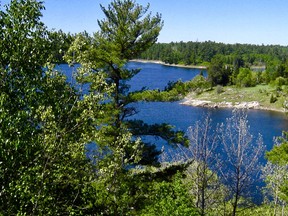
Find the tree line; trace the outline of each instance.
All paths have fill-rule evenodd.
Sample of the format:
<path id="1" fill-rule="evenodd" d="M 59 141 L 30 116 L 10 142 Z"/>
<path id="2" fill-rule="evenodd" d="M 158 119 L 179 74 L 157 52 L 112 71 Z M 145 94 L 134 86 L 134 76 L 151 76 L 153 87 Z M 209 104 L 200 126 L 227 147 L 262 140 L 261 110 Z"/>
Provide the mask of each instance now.
<path id="1" fill-rule="evenodd" d="M 257 65 L 262 66 L 269 63 L 274 61 L 278 62 L 285 61 L 288 56 L 288 46 L 273 45 L 269 45 L 237 44 L 229 44 L 219 43 L 211 41 L 199 42 L 198 41 L 194 42 L 184 42 L 180 42 L 162 43 L 156 43 L 150 48 L 138 57 L 149 60 L 160 60 L 166 63 L 173 64 L 196 65 L 204 65 L 208 63 L 212 60 L 214 56 L 219 55 L 224 56 L 224 63 L 231 65 L 235 64 L 250 65 Z"/>
<path id="2" fill-rule="evenodd" d="M 72 36 L 61 31 L 55 32 L 49 31 L 41 20 L 44 3 L 36 0 L 11 0 L 10 4 L 0 11 L 0 77 L 0 215 L 7 215 L 205 215 L 209 214 L 236 215 L 244 211 L 266 213 L 284 211 L 288 194 L 286 189 L 287 137 L 283 136 L 275 147 L 267 156 L 271 162 L 264 172 L 267 183 L 267 203 L 257 207 L 250 200 L 251 196 L 248 192 L 260 170 L 258 160 L 263 153 L 263 143 L 260 136 L 254 143 L 250 134 L 246 116 L 240 111 L 235 111 L 232 117 L 218 127 L 219 131 L 213 131 L 208 117 L 192 126 L 187 133 L 175 130 L 172 125 L 166 123 L 158 124 L 149 124 L 131 117 L 139 111 L 132 105 L 139 101 L 177 100 L 181 94 L 191 89 L 203 90 L 210 87 L 203 75 L 187 83 L 170 83 L 164 91 L 148 91 L 144 89 L 132 93 L 127 81 L 140 72 L 140 69 L 127 69 L 126 65 L 128 61 L 139 56 L 154 45 L 163 26 L 162 16 L 157 13 L 153 15 L 149 11 L 149 5 L 143 7 L 132 0 L 114 0 L 106 7 L 100 5 L 105 18 L 97 22 L 101 29 L 92 36 L 85 32 Z M 174 153 L 175 162 L 162 160 L 166 152 L 156 148 L 156 144 L 145 141 L 144 136 L 151 136 L 162 139 L 169 145 L 181 150 L 180 161 Z M 75 76 L 76 83 L 69 83 L 64 75 L 55 69 L 53 63 L 63 59 L 72 66 L 77 62 L 80 66 Z M 216 151 L 220 146 L 230 160 L 223 160 Z M 87 86 L 87 92 L 82 92 L 82 86 Z"/>
<path id="3" fill-rule="evenodd" d="M 160 43 L 155 44 L 139 56 L 140 59 L 153 60 L 159 60 L 169 64 L 196 65 L 202 65 L 208 67 L 208 78 L 213 86 L 220 85 L 224 86 L 229 85 L 236 85 L 242 87 L 250 87 L 259 84 L 274 84 L 277 86 L 288 85 L 288 57 L 288 46 L 272 45 L 235 44 L 227 44 L 208 41 L 204 42 L 182 42 Z"/>

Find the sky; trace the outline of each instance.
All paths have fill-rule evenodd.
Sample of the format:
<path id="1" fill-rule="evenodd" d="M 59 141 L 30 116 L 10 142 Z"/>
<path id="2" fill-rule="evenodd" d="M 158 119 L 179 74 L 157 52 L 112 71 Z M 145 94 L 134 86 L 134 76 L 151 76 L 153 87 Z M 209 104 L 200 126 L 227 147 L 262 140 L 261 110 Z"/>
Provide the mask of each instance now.
<path id="1" fill-rule="evenodd" d="M 211 41 L 234 44 L 236 43 L 261 44 L 271 44 L 288 45 L 288 0 L 136 0 L 136 2 L 142 5 L 146 5 L 150 3 L 150 10 L 153 14 L 160 13 L 164 22 L 164 26 L 158 38 L 158 42 L 164 43 L 185 41 Z M 89 34 L 99 30 L 97 20 L 102 20 L 104 16 L 100 8 L 100 4 L 106 7 L 112 0 L 44 0 L 46 9 L 43 13 L 42 21 L 51 29 L 57 30 L 61 29 L 65 32 L 78 33 L 86 30 Z M 0 0 L 4 4 L 10 0 Z"/>

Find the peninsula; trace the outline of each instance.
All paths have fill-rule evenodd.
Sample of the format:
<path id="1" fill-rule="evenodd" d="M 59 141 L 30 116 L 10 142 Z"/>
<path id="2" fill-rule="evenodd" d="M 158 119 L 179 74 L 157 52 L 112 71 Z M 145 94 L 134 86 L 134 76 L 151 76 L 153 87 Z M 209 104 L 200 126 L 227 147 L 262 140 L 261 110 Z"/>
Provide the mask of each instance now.
<path id="1" fill-rule="evenodd" d="M 189 93 L 179 102 L 184 105 L 200 107 L 219 108 L 232 108 L 247 109 L 270 110 L 268 111 L 286 112 L 288 105 L 288 100 L 285 94 L 278 89 L 278 90 L 272 85 L 267 84 L 263 85 L 259 84 L 259 85 L 252 87 L 244 87 L 228 86 L 224 87 L 220 86 L 215 86 L 211 89 L 200 92 L 201 93 L 193 91 Z M 201 69 L 205 70 L 208 68 L 205 66 L 191 65 L 173 64 L 169 64 L 159 60 L 152 60 L 134 59 L 130 62 L 152 63 L 159 64 L 167 66 L 175 67 L 188 68 Z M 274 100 L 271 100 L 271 97 L 274 97 Z"/>
<path id="2" fill-rule="evenodd" d="M 217 86 L 215 89 L 203 92 L 203 93 L 190 92 L 180 103 L 184 105 L 194 106 L 198 107 L 221 108 L 229 108 L 252 109 L 265 110 L 281 112 L 287 112 L 287 107 L 285 110 L 285 104 L 287 104 L 286 97 L 277 92 L 272 86 L 266 85 L 257 85 L 256 87 L 238 88 L 233 86 L 225 87 L 220 87 L 222 88 L 221 92 L 217 91 Z M 270 101 L 273 94 L 275 97 L 274 101 Z"/>

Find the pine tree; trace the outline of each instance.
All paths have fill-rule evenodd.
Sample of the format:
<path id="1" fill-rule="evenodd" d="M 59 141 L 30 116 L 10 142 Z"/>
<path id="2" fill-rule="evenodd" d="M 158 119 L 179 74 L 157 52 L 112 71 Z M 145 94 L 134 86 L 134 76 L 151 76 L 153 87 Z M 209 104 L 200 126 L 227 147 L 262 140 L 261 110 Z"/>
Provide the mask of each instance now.
<path id="1" fill-rule="evenodd" d="M 92 37 L 84 33 L 78 35 L 67 53 L 66 58 L 70 63 L 77 62 L 81 64 L 77 76 L 78 83 L 90 85 L 88 92 L 84 92 L 84 97 L 95 97 L 99 94 L 106 94 L 109 98 L 101 102 L 103 115 L 106 123 L 95 125 L 96 135 L 93 142 L 96 146 L 94 156 L 99 172 L 99 179 L 94 183 L 97 189 L 98 205 L 104 208 L 100 211 L 106 214 L 123 214 L 130 211 L 144 208 L 148 195 L 145 189 L 155 181 L 153 176 L 157 175 L 164 179 L 169 179 L 185 166 L 174 167 L 170 170 L 158 170 L 155 174 L 150 166 L 159 166 L 158 156 L 161 152 L 157 149 L 155 144 L 146 143 L 140 139 L 145 135 L 160 137 L 172 145 L 181 144 L 188 145 L 188 140 L 182 131 L 174 131 L 172 126 L 166 123 L 149 125 L 140 120 L 133 120 L 129 118 L 138 112 L 132 104 L 137 101 L 133 95 L 140 92 L 131 92 L 127 82 L 141 70 L 126 68 L 128 61 L 137 57 L 155 43 L 163 24 L 160 13 L 153 16 L 148 12 L 149 6 L 144 7 L 131 0 L 115 0 L 107 8 L 100 6 L 106 18 L 98 22 L 101 31 L 96 32 Z M 141 173 L 132 168 L 137 165 L 141 165 Z M 104 87 L 110 87 L 112 91 L 106 92 Z"/>
<path id="2" fill-rule="evenodd" d="M 144 51 L 153 45 L 156 41 L 163 24 L 161 20 L 161 15 L 157 14 L 153 16 L 148 12 L 149 6 L 144 7 L 130 0 L 121 1 L 114 1 L 106 8 L 101 5 L 101 8 L 104 13 L 106 18 L 98 22 L 101 30 L 92 37 L 83 34 L 79 35 L 71 47 L 67 57 L 68 61 L 72 62 L 72 53 L 75 53 L 74 61 L 81 63 L 82 67 L 78 80 L 86 80 L 85 82 L 91 83 L 91 86 L 95 85 L 90 77 L 104 76 L 106 81 L 109 86 L 113 86 L 114 90 L 111 95 L 111 100 L 105 104 L 109 107 L 106 112 L 109 117 L 109 126 L 106 127 L 105 136 L 108 135 L 111 141 L 109 145 L 111 146 L 122 132 L 122 130 L 128 130 L 136 137 L 147 135 L 158 136 L 166 140 L 171 144 L 176 143 L 187 144 L 187 139 L 185 139 L 182 132 L 178 131 L 173 131 L 171 126 L 167 124 L 161 124 L 149 125 L 139 120 L 127 120 L 127 118 L 132 116 L 138 111 L 130 104 L 136 100 L 133 97 L 134 92 L 129 91 L 129 85 L 126 83 L 141 70 L 135 69 L 130 70 L 125 67 L 128 61 L 139 56 Z M 143 155 L 140 164 L 157 164 L 157 156 L 160 152 L 156 150 L 155 146 L 147 143 L 143 144 Z M 129 154 L 129 149 L 127 149 L 127 157 Z M 108 145 L 105 139 L 104 145 Z"/>

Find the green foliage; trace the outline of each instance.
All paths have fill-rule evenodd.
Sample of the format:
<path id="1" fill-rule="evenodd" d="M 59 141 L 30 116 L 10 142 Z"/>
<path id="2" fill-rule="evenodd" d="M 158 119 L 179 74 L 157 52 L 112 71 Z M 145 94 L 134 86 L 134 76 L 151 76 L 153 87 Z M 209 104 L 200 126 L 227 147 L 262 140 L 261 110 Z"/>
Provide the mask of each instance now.
<path id="1" fill-rule="evenodd" d="M 251 215 L 263 216 L 266 215 L 268 216 L 273 215 L 285 215 L 285 214 L 287 211 L 288 210 L 287 207 L 283 207 L 277 211 L 276 212 L 272 204 L 265 204 L 265 203 L 258 206 L 254 206 L 253 208 L 245 209 L 246 208 L 241 209 L 241 210 L 238 215 L 242 216 Z"/>
<path id="2" fill-rule="evenodd" d="M 282 86 L 287 84 L 287 78 L 281 77 L 282 76 L 278 77 L 277 77 L 274 82 L 273 84 L 276 86 L 281 88 Z"/>
<path id="3" fill-rule="evenodd" d="M 231 70 L 227 67 L 225 66 L 222 58 L 220 57 L 222 56 L 215 56 L 211 61 L 211 63 L 208 69 L 208 78 L 213 86 L 217 85 L 221 85 L 226 86 L 229 82 L 229 78 L 231 74 Z"/>
<path id="4" fill-rule="evenodd" d="M 4 214 L 15 214 L 27 211 L 32 209 L 32 204 L 27 205 L 28 201 L 33 197 L 30 195 L 37 191 L 29 187 L 32 181 L 30 179 L 37 171 L 39 161 L 37 159 L 41 154 L 41 148 L 39 145 L 37 134 L 41 132 L 36 126 L 38 122 L 36 114 L 42 94 L 37 94 L 36 89 L 41 88 L 42 76 L 42 72 L 41 68 L 48 56 L 48 52 L 42 52 L 41 47 L 45 49 L 47 44 L 45 41 L 46 32 L 39 20 L 40 11 L 44 6 L 34 1 L 12 1 L 10 7 L 7 7 L 5 12 L 1 11 L 0 49 L 1 53 L 0 63 L 1 83 L 0 105 L 1 112 L 0 141 L 1 146 L 0 155 L 1 160 L 0 173 L 1 190 L 0 194 L 0 211 Z M 10 203 L 10 205 L 5 204 Z"/>
<path id="5" fill-rule="evenodd" d="M 128 70 L 125 66 L 128 60 L 138 57 L 155 43 L 163 24 L 160 14 L 153 16 L 148 12 L 149 6 L 144 7 L 131 0 L 115 0 L 106 8 L 100 6 L 106 18 L 98 22 L 100 30 L 91 37 L 85 32 L 74 37 L 61 31 L 49 32 L 40 20 L 43 3 L 35 0 L 12 0 L 6 11 L 0 11 L 0 77 L 0 215 L 199 215 L 197 199 L 191 190 L 199 186 L 205 189 L 206 196 L 213 189 L 218 178 L 203 161 L 172 164 L 166 167 L 160 166 L 158 159 L 160 152 L 153 144 L 146 143 L 139 138 L 146 135 L 160 137 L 173 146 L 188 146 L 188 140 L 183 132 L 174 130 L 172 126 L 164 123 L 150 125 L 138 120 L 126 119 L 136 114 L 136 109 L 130 104 L 139 101 L 167 101 L 178 100 L 190 91 L 200 92 L 211 88 L 211 84 L 202 76 L 197 76 L 192 81 L 170 83 L 164 91 L 148 90 L 130 92 L 126 83 L 141 70 Z M 172 56 L 167 56 L 166 61 L 173 63 L 195 64 L 212 59 L 211 70 L 212 84 L 227 84 L 232 71 L 223 65 L 228 61 L 233 61 L 234 66 L 239 69 L 243 64 L 259 62 L 255 58 L 260 55 L 248 56 L 240 54 L 240 56 L 214 57 L 216 53 L 213 42 L 189 44 L 196 49 L 192 52 L 181 52 L 187 48 L 184 42 L 173 44 L 173 52 L 169 52 L 169 45 L 165 49 Z M 89 91 L 85 94 L 67 82 L 65 76 L 54 70 L 52 65 L 46 62 L 61 61 L 64 54 L 71 64 L 77 62 L 81 63 L 77 76 L 78 84 L 89 84 Z M 285 150 L 286 136 L 282 145 L 274 148 L 268 155 L 270 161 L 286 165 L 288 159 Z M 224 187 L 217 187 L 218 191 L 209 197 L 211 213 L 227 210 L 226 206 L 215 207 L 216 199 L 223 198 Z M 277 74 L 267 73 L 269 77 L 278 77 L 279 86 L 286 77 L 286 66 L 277 68 Z M 287 182 L 283 181 L 279 189 L 284 200 L 287 195 Z M 200 182 L 201 178 L 199 170 L 204 168 L 204 181 Z M 163 58 L 161 48 L 157 43 L 159 58 Z M 265 62 L 271 59 L 267 56 L 261 55 Z M 189 167 L 185 174 L 191 178 L 184 178 L 183 172 Z M 88 148 L 94 144 L 94 151 Z M 67 53 L 69 43 L 73 43 Z"/>
<path id="6" fill-rule="evenodd" d="M 263 82 L 269 84 L 279 77 L 288 78 L 288 61 L 286 61 L 288 54 L 288 48 L 283 46 L 276 45 L 258 46 L 260 45 L 242 44 L 226 44 L 209 41 L 201 42 L 185 42 L 187 43 L 182 42 L 158 43 L 154 45 L 149 49 L 138 57 L 139 58 L 150 60 L 160 60 L 166 63 L 172 64 L 199 65 L 208 66 L 208 72 L 211 71 L 210 75 L 210 79 L 213 85 L 222 84 L 220 85 L 233 84 L 237 84 L 237 78 L 240 68 L 251 68 L 256 66 L 260 71 L 264 70 L 263 73 L 252 74 L 252 85 Z M 245 81 L 245 85 L 251 83 L 251 78 Z"/>
<path id="7" fill-rule="evenodd" d="M 107 18 L 98 22 L 99 26 L 101 30 L 101 37 L 106 40 L 112 42 L 111 47 L 115 55 L 114 57 L 117 57 L 123 60 L 128 60 L 134 58 L 147 49 L 156 42 L 158 36 L 163 24 L 161 20 L 161 16 L 157 14 L 153 17 L 147 12 L 149 8 L 149 3 L 146 8 L 134 2 L 135 1 L 127 0 L 123 1 L 115 0 L 108 6 L 108 10 L 101 5 L 101 8 Z M 105 43 L 105 47 L 109 44 Z"/>
<path id="8" fill-rule="evenodd" d="M 273 95 L 275 94 L 271 94 L 270 99 L 270 103 L 275 103 L 277 101 L 277 97 L 275 96 Z"/>
<path id="9" fill-rule="evenodd" d="M 5 68 L 8 64 L 11 68 L 21 67 L 21 69 L 38 69 L 45 64 L 50 53 L 49 44 L 46 38 L 48 33 L 45 28 L 44 24 L 40 20 L 41 14 L 40 10 L 44 8 L 43 4 L 36 1 L 12 0 L 9 7 L 6 7 L 6 11 L 1 11 L 1 17 L 0 22 L 1 28 L 0 32 L 1 38 L 0 36 L 1 44 L 0 42 L 1 58 L 1 68 Z M 37 73 L 31 73 L 26 76 L 33 76 Z"/>
<path id="10" fill-rule="evenodd" d="M 283 212 L 284 208 L 287 208 L 288 194 L 288 180 L 287 182 L 288 176 L 287 177 L 288 150 L 287 139 L 288 135 L 285 131 L 282 136 L 275 139 L 275 144 L 272 150 L 266 153 L 266 157 L 267 157 L 269 161 L 263 170 L 264 175 L 266 184 L 266 196 L 270 197 L 271 202 L 269 204 L 273 210 L 274 214 L 277 212 Z"/>
<path id="11" fill-rule="evenodd" d="M 261 75 L 261 79 L 263 83 L 269 84 L 271 80 L 270 79 L 268 72 L 268 70 L 266 70 L 262 72 Z"/>
<path id="12" fill-rule="evenodd" d="M 181 131 L 175 131 L 177 132 L 170 130 L 174 127 L 166 123 L 160 124 L 149 125 L 140 120 L 128 120 L 127 123 L 133 134 L 137 136 L 148 135 L 156 136 L 160 137 L 165 140 L 170 144 L 180 144 L 186 146 L 188 146 L 188 140 L 184 137 L 184 133 Z"/>
<path id="13" fill-rule="evenodd" d="M 1 11 L 1 43 L 0 74 L 2 78 L 0 88 L 0 146 L 0 214 L 9 215 L 50 215 L 69 214 L 86 215 L 90 209 L 88 203 L 93 202 L 95 196 L 88 196 L 87 191 L 92 191 L 91 181 L 97 178 L 93 166 L 86 156 L 86 145 L 95 135 L 95 120 L 99 126 L 102 118 L 99 100 L 103 101 L 105 96 L 100 94 L 95 97 L 83 97 L 66 81 L 66 77 L 52 70 L 53 66 L 46 63 L 51 60 L 51 45 L 46 28 L 40 20 L 41 11 L 44 7 L 42 3 L 35 1 L 13 0 L 5 11 Z"/>
<path id="14" fill-rule="evenodd" d="M 181 62 L 187 65 L 204 65 L 205 62 L 211 62 L 213 58 L 217 55 L 222 55 L 223 57 L 224 64 L 232 66 L 234 71 L 236 71 L 236 77 L 237 75 L 237 70 L 241 67 L 249 67 L 252 65 L 262 66 L 274 64 L 280 64 L 283 59 L 287 59 L 288 52 L 288 48 L 284 46 L 274 45 L 269 45 L 265 46 L 263 45 L 241 44 L 227 44 L 214 42 L 210 41 L 200 42 L 191 42 L 193 41 L 185 42 L 180 42 L 162 43 L 158 43 L 154 45 L 145 52 L 140 55 L 140 58 L 150 60 L 160 60 L 167 63 L 173 63 L 178 64 Z"/>
<path id="15" fill-rule="evenodd" d="M 144 216 L 153 215 L 188 215 L 195 216 L 199 214 L 195 207 L 193 207 L 192 202 L 189 195 L 187 190 L 183 184 L 181 179 L 181 175 L 176 175 L 171 182 L 162 181 L 156 182 L 148 188 L 149 199 L 148 203 L 143 210 L 141 210 L 139 215 L 146 215 Z"/>
<path id="16" fill-rule="evenodd" d="M 71 64 L 75 61 L 81 63 L 81 67 L 78 74 L 78 81 L 84 83 L 88 83 L 92 86 L 99 86 L 94 80 L 101 75 L 106 79 L 106 84 L 113 87 L 110 100 L 105 103 L 107 119 L 107 124 L 101 141 L 97 141 L 97 144 L 107 146 L 108 142 L 109 149 L 113 151 L 115 139 L 119 136 L 127 129 L 131 131 L 134 137 L 131 141 L 131 146 L 127 149 L 127 155 L 129 155 L 133 145 L 133 139 L 140 136 L 149 135 L 159 136 L 165 139 L 168 143 L 183 142 L 184 138 L 182 132 L 174 132 L 171 126 L 166 125 L 151 125 L 143 124 L 137 125 L 141 129 L 135 130 L 135 124 L 131 124 L 131 121 L 127 121 L 127 117 L 133 116 L 137 112 L 135 108 L 131 106 L 131 102 L 137 102 L 145 93 L 146 100 L 158 100 L 162 97 L 162 100 L 174 100 L 179 96 L 178 89 L 168 94 L 164 92 L 159 96 L 156 90 L 149 91 L 129 92 L 129 86 L 125 83 L 141 71 L 138 69 L 130 70 L 125 67 L 126 63 L 137 56 L 156 42 L 159 32 L 163 25 L 160 14 L 153 16 L 149 13 L 147 13 L 149 6 L 144 7 L 130 0 L 120 1 L 114 0 L 107 9 L 101 6 L 106 18 L 98 22 L 100 30 L 91 37 L 85 34 L 79 34 L 68 51 L 66 58 Z M 158 151 L 147 143 L 143 145 L 143 151 L 148 151 L 144 155 L 151 156 L 150 160 L 140 160 L 154 165 Z M 91 91 L 92 95 L 99 92 L 97 91 Z M 101 89 L 97 89 L 101 92 L 105 93 Z M 162 130 L 164 126 L 165 130 Z"/>
<path id="17" fill-rule="evenodd" d="M 145 94 L 146 98 L 155 98 L 157 90 L 133 92 L 129 91 L 128 81 L 140 71 L 139 69 L 129 70 L 124 66 L 128 61 L 136 57 L 155 43 L 163 24 L 160 15 L 153 16 L 148 12 L 149 4 L 146 8 L 131 0 L 115 0 L 106 8 L 100 6 L 106 18 L 98 22 L 100 30 L 91 37 L 86 33 L 78 34 L 64 58 L 70 63 L 78 62 L 82 65 L 77 72 L 77 81 L 82 84 L 89 84 L 90 88 L 88 93 L 84 96 L 86 100 L 105 95 L 107 99 L 100 98 L 101 102 L 86 103 L 92 113 L 88 113 L 96 129 L 90 129 L 90 134 L 85 132 L 87 143 L 97 143 L 97 148 L 92 155 L 96 162 L 97 178 L 92 185 L 96 195 L 96 201 L 91 204 L 91 209 L 97 208 L 97 212 L 104 214 L 119 214 L 124 215 L 144 208 L 150 197 L 149 193 L 156 194 L 146 191 L 154 188 L 153 174 L 149 177 L 135 173 L 133 168 L 139 164 L 144 169 L 150 166 L 159 166 L 158 156 L 161 152 L 152 144 L 144 142 L 140 138 L 144 136 L 154 136 L 162 138 L 172 145 L 179 143 L 187 146 L 187 139 L 182 131 L 175 131 L 172 126 L 165 124 L 150 125 L 138 120 L 128 120 L 138 111 L 130 104 L 144 98 L 140 94 Z M 162 179 L 173 174 L 162 172 Z M 183 88 L 179 85 L 175 91 L 176 92 Z M 167 95 L 163 92 L 161 96 L 166 99 Z M 175 98 L 177 93 L 173 93 L 171 97 Z M 98 110 L 101 116 L 96 115 Z M 172 200 L 171 196 L 166 198 Z M 152 178 L 153 184 L 150 184 Z"/>
<path id="18" fill-rule="evenodd" d="M 288 144 L 287 140 L 288 136 L 287 132 L 284 132 L 282 137 L 279 137 L 279 142 L 282 144 L 274 146 L 274 148 L 269 152 L 266 155 L 269 161 L 270 161 L 273 163 L 282 165 L 287 164 L 288 160 Z"/>
<path id="19" fill-rule="evenodd" d="M 51 61 L 55 63 L 64 63 L 64 59 L 63 58 L 65 54 L 68 50 L 73 41 L 74 41 L 75 37 L 69 33 L 68 34 L 64 32 L 61 30 L 57 31 L 52 31 L 48 33 L 51 46 L 51 55 L 52 57 Z"/>
<path id="20" fill-rule="evenodd" d="M 236 85 L 240 87 L 252 87 L 256 85 L 256 82 L 253 78 L 253 76 L 252 71 L 247 68 L 242 68 L 239 70 L 239 74 L 237 76 L 236 81 Z"/>
<path id="21" fill-rule="evenodd" d="M 170 82 L 164 90 L 165 91 L 155 90 L 148 90 L 133 92 L 128 95 L 129 99 L 131 102 L 140 101 L 176 101 L 181 99 L 190 92 L 193 91 L 200 93 L 206 90 L 211 88 L 211 85 L 203 76 L 199 75 L 195 77 L 190 81 L 184 82 L 180 81 L 174 82 Z"/>
<path id="22" fill-rule="evenodd" d="M 287 204 L 287 194 L 283 193 L 285 190 L 283 186 L 285 185 L 288 177 L 287 172 L 287 166 L 278 164 L 273 164 L 269 161 L 262 170 L 263 176 L 265 180 L 266 185 L 264 189 L 264 193 L 266 200 L 267 205 L 274 213 L 275 216 L 277 212 L 281 212 L 281 208 L 282 210 Z M 276 141 L 275 145 L 280 145 Z"/>

